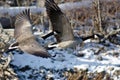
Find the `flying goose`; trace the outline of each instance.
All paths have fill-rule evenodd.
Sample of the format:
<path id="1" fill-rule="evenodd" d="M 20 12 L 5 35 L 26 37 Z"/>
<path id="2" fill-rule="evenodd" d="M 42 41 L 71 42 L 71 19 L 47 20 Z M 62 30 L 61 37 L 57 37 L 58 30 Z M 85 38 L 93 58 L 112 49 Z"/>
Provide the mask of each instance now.
<path id="1" fill-rule="evenodd" d="M 56 41 L 57 39 L 57 44 L 53 45 L 49 45 L 50 47 L 54 46 L 53 47 L 63 48 L 74 47 L 78 44 L 82 42 L 82 39 L 78 37 L 79 38 L 75 37 L 74 37 L 72 28 L 69 22 L 69 21 L 66 16 L 61 10 L 58 6 L 54 1 L 55 0 L 45 0 L 45 3 L 47 14 L 50 20 L 52 27 L 52 31 L 58 33 L 55 35 Z"/>
<path id="2" fill-rule="evenodd" d="M 30 15 L 30 11 L 31 10 L 27 9 L 21 12 L 21 13 L 16 16 L 15 27 L 14 33 L 14 37 L 16 40 L 16 42 L 11 45 L 9 49 L 15 48 L 19 48 L 20 49 L 24 52 L 26 52 L 33 55 L 48 58 L 46 57 L 50 57 L 50 55 L 45 48 L 40 45 L 37 41 L 35 36 L 33 34 L 32 27 L 33 27 L 31 22 Z"/>

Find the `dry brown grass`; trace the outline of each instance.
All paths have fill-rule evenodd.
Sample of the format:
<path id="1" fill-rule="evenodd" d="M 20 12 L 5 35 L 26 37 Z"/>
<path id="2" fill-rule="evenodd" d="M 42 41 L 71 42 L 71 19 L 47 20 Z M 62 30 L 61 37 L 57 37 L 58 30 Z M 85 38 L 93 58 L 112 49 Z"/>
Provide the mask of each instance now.
<path id="1" fill-rule="evenodd" d="M 109 74 L 104 71 L 102 72 L 96 73 L 98 72 L 92 73 L 88 73 L 88 71 L 86 70 L 76 70 L 74 71 L 70 72 L 72 71 L 66 72 L 64 73 L 68 73 L 67 74 L 66 78 L 67 76 L 67 80 L 104 80 L 102 79 L 107 80 L 113 80 Z"/>
<path id="2" fill-rule="evenodd" d="M 85 6 L 81 7 L 78 9 L 71 10 L 66 12 L 65 13 L 69 19 L 71 23 L 72 26 L 75 27 L 82 27 L 84 26 L 83 30 L 84 29 L 86 29 L 85 27 L 87 26 L 88 28 L 88 25 L 90 29 L 88 30 L 90 30 L 88 34 L 90 33 L 92 34 L 97 32 L 101 32 L 97 30 L 99 29 L 95 29 L 95 28 L 99 28 L 101 25 L 102 29 L 101 31 L 105 34 L 109 33 L 107 31 L 108 26 L 116 26 L 116 24 L 117 22 L 120 26 L 119 18 L 120 20 L 120 13 L 119 15 L 120 11 L 120 1 L 118 0 L 108 0 L 110 1 L 106 0 L 107 1 L 103 0 L 100 0 L 100 5 L 99 3 L 100 10 L 97 10 L 98 5 L 95 5 L 93 1 L 93 5 L 91 6 Z M 97 17 L 99 17 L 98 15 L 98 11 L 100 11 L 100 18 Z M 86 31 L 82 30 L 84 34 L 84 32 Z M 101 18 L 101 22 L 100 20 Z M 92 29 L 94 30 L 91 30 Z"/>

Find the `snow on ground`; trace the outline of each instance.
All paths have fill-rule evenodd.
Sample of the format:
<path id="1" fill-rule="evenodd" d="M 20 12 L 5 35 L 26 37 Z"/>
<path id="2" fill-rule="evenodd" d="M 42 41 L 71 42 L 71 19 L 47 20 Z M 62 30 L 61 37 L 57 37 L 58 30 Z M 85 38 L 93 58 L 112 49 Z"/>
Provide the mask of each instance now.
<path id="1" fill-rule="evenodd" d="M 96 42 L 92 42 L 89 40 L 86 40 L 82 46 L 78 46 L 76 50 L 69 49 L 63 50 L 61 50 L 55 49 L 47 51 L 54 57 L 50 58 L 44 58 L 38 57 L 25 53 L 20 54 L 19 52 L 15 51 L 13 51 L 14 55 L 13 54 L 13 59 L 11 63 L 14 67 L 16 72 L 20 78 L 20 80 L 29 80 L 33 80 L 33 77 L 32 78 L 30 76 L 34 76 L 34 80 L 45 80 L 44 77 L 46 75 L 49 77 L 53 77 L 54 79 L 55 80 L 63 80 L 67 78 L 64 78 L 62 72 L 65 72 L 63 71 L 72 69 L 76 68 L 79 69 L 88 70 L 88 72 L 100 72 L 105 71 L 109 73 L 114 80 L 120 80 L 120 75 L 114 76 L 116 75 L 113 75 L 116 70 L 120 70 L 120 46 L 112 44 L 113 43 L 108 43 L 103 45 Z M 44 42 L 46 42 L 51 39 L 48 39 Z"/>

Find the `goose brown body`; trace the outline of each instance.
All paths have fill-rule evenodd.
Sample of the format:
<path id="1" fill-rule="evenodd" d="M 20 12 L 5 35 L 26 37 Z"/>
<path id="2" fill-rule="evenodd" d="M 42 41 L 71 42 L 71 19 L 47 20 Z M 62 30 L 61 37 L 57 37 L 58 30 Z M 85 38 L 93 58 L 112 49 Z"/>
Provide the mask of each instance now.
<path id="1" fill-rule="evenodd" d="M 50 20 L 52 27 L 51 29 L 54 30 L 52 31 L 58 33 L 55 35 L 56 41 L 57 39 L 57 43 L 58 44 L 52 45 L 57 47 L 60 48 L 66 48 L 70 47 L 74 48 L 77 44 L 81 43 L 83 41 L 80 39 L 75 39 L 73 32 L 73 30 L 70 24 L 68 19 L 64 13 L 63 13 L 59 7 L 55 2 L 54 0 L 45 0 L 45 3 L 47 14 Z"/>
<path id="2" fill-rule="evenodd" d="M 32 26 L 30 18 L 30 10 L 29 9 L 27 10 L 26 8 L 26 10 L 22 12 L 16 16 L 15 27 L 14 36 L 18 44 L 18 47 L 24 52 L 30 53 L 30 54 L 42 57 L 50 57 L 50 54 L 48 54 L 47 50 L 36 41 L 36 37 L 34 35 L 32 31 Z"/>

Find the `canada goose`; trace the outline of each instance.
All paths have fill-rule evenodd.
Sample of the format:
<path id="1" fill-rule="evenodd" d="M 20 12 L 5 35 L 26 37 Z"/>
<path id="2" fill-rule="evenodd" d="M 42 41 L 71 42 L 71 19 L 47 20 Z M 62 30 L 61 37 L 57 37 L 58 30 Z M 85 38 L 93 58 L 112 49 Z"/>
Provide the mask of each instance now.
<path id="1" fill-rule="evenodd" d="M 57 44 L 53 45 L 48 45 L 52 47 L 53 46 L 54 47 L 63 48 L 74 47 L 78 44 L 82 42 L 82 39 L 80 38 L 76 38 L 74 37 L 72 28 L 66 16 L 61 10 L 58 6 L 54 1 L 55 0 L 46 0 L 45 3 L 47 14 L 50 20 L 52 27 L 52 31 L 58 33 L 55 35 L 56 41 L 57 39 Z"/>
<path id="2" fill-rule="evenodd" d="M 36 38 L 33 34 L 32 29 L 32 25 L 30 17 L 30 11 L 31 10 L 27 9 L 21 12 L 21 13 L 16 16 L 15 27 L 14 33 L 14 37 L 16 40 L 16 42 L 11 45 L 9 49 L 11 49 L 15 47 L 15 48 L 19 48 L 20 49 L 24 52 L 26 52 L 30 54 L 38 56 L 48 58 L 46 57 L 50 57 L 50 54 L 48 54 L 47 50 L 39 44 L 36 40 Z"/>

